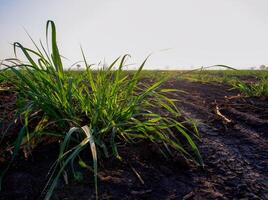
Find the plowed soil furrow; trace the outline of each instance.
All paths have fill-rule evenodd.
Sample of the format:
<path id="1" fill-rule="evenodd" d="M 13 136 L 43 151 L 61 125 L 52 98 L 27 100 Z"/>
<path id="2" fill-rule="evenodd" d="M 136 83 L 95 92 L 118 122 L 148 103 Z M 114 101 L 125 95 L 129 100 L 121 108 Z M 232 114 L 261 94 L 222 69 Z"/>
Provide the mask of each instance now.
<path id="1" fill-rule="evenodd" d="M 267 138 L 268 130 L 268 118 L 259 117 L 249 105 L 250 99 L 244 100 L 242 97 L 234 100 L 228 100 L 228 96 L 236 95 L 237 91 L 230 91 L 228 87 L 219 85 L 191 83 L 182 81 L 179 81 L 170 86 L 177 88 L 183 87 L 184 90 L 201 98 L 190 98 L 186 96 L 180 96 L 180 104 L 185 112 L 190 116 L 206 124 L 205 126 L 200 127 L 202 138 L 202 142 L 200 148 L 209 172 L 206 177 L 203 183 L 211 186 L 209 190 L 221 194 L 216 198 L 229 199 L 238 199 L 242 198 L 253 199 L 268 199 L 268 176 L 267 172 L 268 164 L 268 142 Z M 219 116 L 217 116 L 213 110 L 216 104 L 224 108 L 222 111 L 226 117 L 232 121 L 230 124 L 226 124 Z M 260 109 L 268 106 L 267 100 L 266 103 L 262 102 L 254 103 L 255 108 Z M 196 197 L 202 195 L 203 191 L 201 185 L 200 190 L 196 191 Z M 186 87 L 188 83 L 191 87 Z M 218 130 L 214 129 L 219 126 Z M 263 112 L 267 112 L 265 109 Z"/>

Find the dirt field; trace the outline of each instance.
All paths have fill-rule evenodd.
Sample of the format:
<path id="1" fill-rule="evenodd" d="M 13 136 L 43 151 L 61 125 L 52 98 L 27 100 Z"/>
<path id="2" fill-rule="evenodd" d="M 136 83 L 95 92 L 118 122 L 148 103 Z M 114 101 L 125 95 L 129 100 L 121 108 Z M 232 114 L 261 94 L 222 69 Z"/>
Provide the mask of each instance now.
<path id="1" fill-rule="evenodd" d="M 262 98 L 246 98 L 239 96 L 237 91 L 230 90 L 230 86 L 211 83 L 207 84 L 171 79 L 166 83 L 166 87 L 184 90 L 189 93 L 173 93 L 174 97 L 179 100 L 178 104 L 184 114 L 199 121 L 202 140 L 199 144 L 200 151 L 204 159 L 205 167 L 200 169 L 191 163 L 185 161 L 178 156 L 171 160 L 165 160 L 154 147 L 146 143 L 141 143 L 134 146 L 120 146 L 119 151 L 123 159 L 121 163 L 112 159 L 101 163 L 99 174 L 100 199 L 223 199 L 268 199 L 268 99 Z M 0 194 L 0 199 L 42 199 L 41 192 L 46 182 L 46 176 L 52 163 L 56 160 L 58 153 L 58 143 L 50 141 L 50 143 L 37 148 L 27 160 L 21 155 L 14 163 L 9 171 L 3 184 L 3 190 Z M 83 181 L 71 181 L 67 186 L 61 181 L 52 199 L 58 200 L 66 199 L 93 199 L 94 184 L 92 173 L 85 171 Z M 0 105 L 6 105 L 0 107 L 0 120 L 5 114 L 5 119 L 1 122 L 0 131 L 6 128 L 8 119 L 12 119 L 13 111 L 15 107 L 15 95 L 9 92 L 0 92 Z M 18 131 L 19 123 L 17 127 L 12 127 L 4 138 L 9 138 Z M 6 162 L 4 156 L 0 156 L 0 165 L 4 166 Z M 8 139 L 3 140 L 7 143 Z"/>

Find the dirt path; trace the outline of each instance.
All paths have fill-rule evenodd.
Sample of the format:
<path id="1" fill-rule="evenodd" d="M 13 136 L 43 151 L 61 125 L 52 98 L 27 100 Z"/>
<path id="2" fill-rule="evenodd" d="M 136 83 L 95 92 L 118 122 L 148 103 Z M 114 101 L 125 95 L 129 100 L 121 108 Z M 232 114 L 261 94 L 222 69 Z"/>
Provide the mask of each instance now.
<path id="1" fill-rule="evenodd" d="M 173 94 L 185 114 L 192 118 L 196 118 L 200 123 L 200 133 L 202 137 L 199 147 L 205 163 L 204 169 L 183 162 L 180 157 L 169 160 L 164 159 L 155 148 L 147 143 L 143 143 L 132 146 L 120 146 L 118 150 L 123 158 L 123 163 L 113 159 L 104 162 L 100 167 L 99 177 L 100 181 L 100 199 L 222 199 L 268 199 L 268 99 L 236 98 L 237 92 L 229 90 L 228 86 L 213 84 L 203 84 L 184 81 L 170 80 L 165 86 L 185 90 L 189 94 L 181 93 Z M 46 176 L 50 166 L 56 158 L 58 151 L 58 144 L 49 144 L 51 145 L 36 148 L 30 159 L 26 161 L 21 157 L 14 163 L 4 183 L 4 190 L 0 194 L 0 199 L 41 199 L 40 194 L 46 180 Z M 94 183 L 91 172 L 86 172 L 82 182 L 73 181 L 67 186 L 60 182 L 53 198 L 57 200 L 62 199 L 85 199 L 93 198 Z M 134 171 L 139 173 L 141 180 L 137 177 Z"/>

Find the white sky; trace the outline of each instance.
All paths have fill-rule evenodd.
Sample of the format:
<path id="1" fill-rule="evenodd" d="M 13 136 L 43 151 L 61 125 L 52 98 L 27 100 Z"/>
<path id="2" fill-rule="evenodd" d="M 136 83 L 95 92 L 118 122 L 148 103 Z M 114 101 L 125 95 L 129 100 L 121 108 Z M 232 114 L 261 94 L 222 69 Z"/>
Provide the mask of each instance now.
<path id="1" fill-rule="evenodd" d="M 81 59 L 80 44 L 81 44 L 90 63 L 96 63 L 104 59 L 109 62 L 121 55 L 128 53 L 132 55 L 131 63 L 140 63 L 147 55 L 154 52 L 147 64 L 147 68 L 161 69 L 179 69 L 218 64 L 224 64 L 239 68 L 246 68 L 263 64 L 268 64 L 268 0 L 262 0 L 132 0 L 23 0 L 0 0 L 0 60 L 9 57 L 13 56 L 11 42 L 18 41 L 27 46 L 30 42 L 23 28 L 24 26 L 34 39 L 45 41 L 45 24 L 48 19 L 54 20 L 57 26 L 59 47 L 62 55 L 70 59 L 72 63 Z"/>

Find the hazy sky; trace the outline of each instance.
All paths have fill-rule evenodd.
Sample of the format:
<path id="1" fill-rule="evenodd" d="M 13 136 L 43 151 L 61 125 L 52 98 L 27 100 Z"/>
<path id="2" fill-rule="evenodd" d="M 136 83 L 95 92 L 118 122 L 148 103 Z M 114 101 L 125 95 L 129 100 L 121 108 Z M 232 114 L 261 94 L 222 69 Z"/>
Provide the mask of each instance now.
<path id="1" fill-rule="evenodd" d="M 24 0 L 0 0 L 0 60 L 13 55 L 11 43 L 18 41 L 26 45 L 31 45 L 24 28 L 37 40 L 45 38 L 45 24 L 48 19 L 54 20 L 57 26 L 59 47 L 62 55 L 70 59 L 70 63 L 81 60 L 80 45 L 81 44 L 90 63 L 95 63 L 104 59 L 108 62 L 120 55 L 127 53 L 132 55 L 131 63 L 140 63 L 148 54 L 153 53 L 146 68 L 160 68 L 179 69 L 187 67 L 204 66 L 216 64 L 224 64 L 236 67 L 245 67 L 258 66 L 262 64 L 268 64 L 268 0 L 262 0 L 132 0 Z"/>

